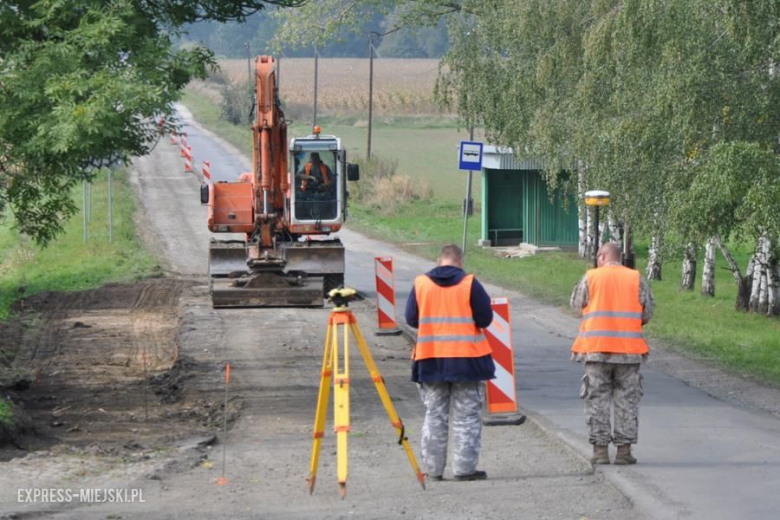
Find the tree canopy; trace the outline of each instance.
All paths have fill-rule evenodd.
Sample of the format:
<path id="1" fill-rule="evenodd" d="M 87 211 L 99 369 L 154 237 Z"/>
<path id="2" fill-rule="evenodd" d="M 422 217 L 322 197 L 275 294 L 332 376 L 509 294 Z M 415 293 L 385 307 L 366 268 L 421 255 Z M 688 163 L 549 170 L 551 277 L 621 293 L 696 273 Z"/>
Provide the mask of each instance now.
<path id="1" fill-rule="evenodd" d="M 180 89 L 195 77 L 204 77 L 213 61 L 211 51 L 199 46 L 173 51 L 170 43 L 184 24 L 201 20 L 240 21 L 268 5 L 299 6 L 302 0 L 142 0 L 11 0 L 0 3 L 0 211 L 12 208 L 17 228 L 44 245 L 62 231 L 62 222 L 75 211 L 70 188 L 102 167 L 147 153 L 156 141 L 158 116 L 169 116 Z"/>

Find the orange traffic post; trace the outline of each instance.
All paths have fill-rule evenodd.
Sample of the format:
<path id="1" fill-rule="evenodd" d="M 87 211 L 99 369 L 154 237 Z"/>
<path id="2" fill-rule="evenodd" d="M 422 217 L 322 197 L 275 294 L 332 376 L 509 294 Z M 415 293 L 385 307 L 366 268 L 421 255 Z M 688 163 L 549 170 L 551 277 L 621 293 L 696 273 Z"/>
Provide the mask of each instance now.
<path id="1" fill-rule="evenodd" d="M 230 376 L 230 364 L 227 362 L 225 369 L 225 395 L 223 421 L 223 450 L 222 473 L 220 478 L 216 481 L 216 485 L 221 486 L 227 484 L 227 480 L 225 476 L 226 468 L 226 455 L 227 433 L 227 421 L 228 399 L 228 391 Z"/>
<path id="2" fill-rule="evenodd" d="M 377 301 L 378 329 L 376 335 L 397 335 L 401 333 L 396 321 L 396 311 L 394 282 L 393 261 L 392 257 L 375 257 L 375 273 L 376 279 Z"/>
<path id="3" fill-rule="evenodd" d="M 509 302 L 507 298 L 493 298 L 491 302 L 493 313 L 493 320 L 490 325 L 485 331 L 485 335 L 491 347 L 495 366 L 495 379 L 487 381 L 487 400 L 488 416 L 483 419 L 483 423 L 487 426 L 504 425 L 518 425 L 523 423 L 526 417 L 518 412 L 510 313 L 509 308 Z"/>
<path id="4" fill-rule="evenodd" d="M 193 172 L 192 163 L 193 165 L 192 156 L 192 147 L 187 146 L 185 150 L 184 159 L 184 171 L 189 173 Z"/>
<path id="5" fill-rule="evenodd" d="M 211 182 L 210 161 L 205 161 L 205 159 L 202 163 L 202 168 L 201 173 L 203 178 L 205 182 Z"/>

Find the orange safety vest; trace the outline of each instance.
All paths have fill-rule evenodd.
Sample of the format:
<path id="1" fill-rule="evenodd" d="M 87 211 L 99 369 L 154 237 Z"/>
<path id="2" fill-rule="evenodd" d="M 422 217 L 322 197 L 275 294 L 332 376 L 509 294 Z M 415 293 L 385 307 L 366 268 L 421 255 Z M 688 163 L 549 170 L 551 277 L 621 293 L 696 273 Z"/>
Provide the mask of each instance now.
<path id="1" fill-rule="evenodd" d="M 329 182 L 329 176 L 327 172 L 327 168 L 325 164 L 321 162 L 320 165 L 320 171 L 322 176 L 323 182 Z M 312 163 L 307 163 L 305 166 L 305 172 L 308 177 L 311 173 L 312 167 Z M 304 179 L 301 183 L 301 190 L 306 192 L 308 181 Z"/>
<path id="2" fill-rule="evenodd" d="M 419 313 L 419 325 L 416 344 L 413 356 L 414 360 L 433 358 L 457 358 L 480 357 L 493 353 L 481 329 L 475 324 L 470 303 L 471 288 L 474 276 L 469 274 L 457 285 L 446 287 L 439 286 L 426 275 L 416 277 L 414 284 Z"/>
<path id="3" fill-rule="evenodd" d="M 582 354 L 593 353 L 646 354 L 649 350 L 641 332 L 643 308 L 639 300 L 640 280 L 640 272 L 618 265 L 613 265 L 589 270 L 586 275 L 588 285 L 589 303 L 583 310 L 583 315 L 579 334 L 572 347 L 573 352 Z"/>

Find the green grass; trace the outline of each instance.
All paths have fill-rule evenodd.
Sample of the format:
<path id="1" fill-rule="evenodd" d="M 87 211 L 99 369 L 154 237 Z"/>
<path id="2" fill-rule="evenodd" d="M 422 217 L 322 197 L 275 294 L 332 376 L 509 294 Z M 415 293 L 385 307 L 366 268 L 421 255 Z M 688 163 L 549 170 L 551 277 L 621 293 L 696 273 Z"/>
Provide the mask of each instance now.
<path id="1" fill-rule="evenodd" d="M 19 299 L 44 291 L 71 291 L 95 288 L 109 282 L 132 281 L 159 272 L 158 261 L 144 249 L 137 236 L 133 219 L 135 208 L 135 198 L 124 171 L 114 171 L 112 175 L 113 243 L 109 243 L 107 194 L 107 176 L 104 172 L 96 178 L 93 185 L 91 221 L 88 225 L 88 242 L 84 244 L 82 228 L 82 214 L 80 210 L 65 225 L 65 233 L 46 248 L 38 247 L 27 237 L 18 233 L 13 227 L 13 219 L 9 217 L 0 224 L 0 320 L 7 320 L 13 303 Z M 82 189 L 79 185 L 73 192 L 74 201 L 80 209 L 82 204 Z"/>
<path id="2" fill-rule="evenodd" d="M 5 399 L 0 398 L 0 424 L 3 425 L 10 426 L 14 423 L 13 419 L 14 415 L 11 403 L 4 400 Z"/>
<path id="3" fill-rule="evenodd" d="M 664 280 L 651 284 L 657 303 L 654 319 L 646 329 L 650 337 L 661 341 L 669 347 L 693 357 L 705 358 L 740 374 L 750 376 L 780 386 L 780 320 L 734 311 L 736 286 L 724 260 L 718 255 L 716 270 L 716 297 L 704 298 L 697 292 L 681 292 L 678 288 L 682 258 L 668 259 L 664 265 Z M 406 124 L 399 117 L 399 127 L 379 127 L 375 129 L 374 149 L 378 154 L 399 157 L 399 173 L 414 172 L 414 176 L 430 183 L 435 192 L 435 200 L 410 203 L 391 215 L 352 203 L 349 227 L 380 239 L 392 242 L 433 262 L 441 245 L 448 242 L 461 243 L 463 230 L 460 200 L 465 190 L 465 177 L 452 166 L 457 141 L 461 138 L 454 129 L 426 128 Z M 467 269 L 485 280 L 561 307 L 567 306 L 572 288 L 590 265 L 573 253 L 547 253 L 521 259 L 504 259 L 474 245 L 480 236 L 478 213 L 469 221 Z M 199 121 L 230 140 L 236 137 L 248 142 L 247 131 L 218 121 L 218 110 L 202 97 L 188 95 L 184 100 Z M 323 122 L 323 131 L 341 136 L 350 150 L 363 151 L 365 146 L 365 128 L 342 125 L 328 126 Z M 639 241 L 636 245 L 639 269 L 644 272 L 647 254 L 647 244 Z M 747 264 L 748 249 L 735 247 L 732 252 L 742 268 Z M 699 258 L 699 277 L 703 264 Z"/>

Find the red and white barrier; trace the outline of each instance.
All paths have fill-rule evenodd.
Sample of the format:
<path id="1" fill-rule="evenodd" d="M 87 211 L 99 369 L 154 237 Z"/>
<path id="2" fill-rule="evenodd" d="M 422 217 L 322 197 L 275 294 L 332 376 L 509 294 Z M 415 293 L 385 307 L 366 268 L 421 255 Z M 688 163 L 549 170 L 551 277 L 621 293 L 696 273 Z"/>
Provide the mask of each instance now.
<path id="1" fill-rule="evenodd" d="M 209 182 L 211 181 L 210 162 L 211 161 L 205 161 L 205 159 L 202 163 L 202 171 L 201 169 L 202 176 L 205 181 Z"/>
<path id="2" fill-rule="evenodd" d="M 170 144 L 174 145 L 178 144 L 177 135 L 175 129 L 172 129 L 170 135 L 169 140 Z"/>
<path id="3" fill-rule="evenodd" d="M 187 146 L 185 150 L 184 159 L 184 172 L 193 172 L 192 161 L 192 151 L 191 147 Z"/>
<path id="4" fill-rule="evenodd" d="M 491 302 L 494 315 L 492 323 L 484 332 L 492 349 L 492 354 L 495 364 L 497 378 L 487 381 L 487 405 L 489 414 L 517 413 L 517 402 L 510 315 L 508 298 L 493 298 Z"/>
<path id="5" fill-rule="evenodd" d="M 392 257 L 375 257 L 375 266 L 377 297 L 377 308 L 379 333 L 399 333 L 396 318 L 394 278 Z"/>
<path id="6" fill-rule="evenodd" d="M 188 147 L 186 138 L 188 134 L 184 133 L 180 133 L 180 155 L 181 157 L 185 157 L 185 152 Z"/>

